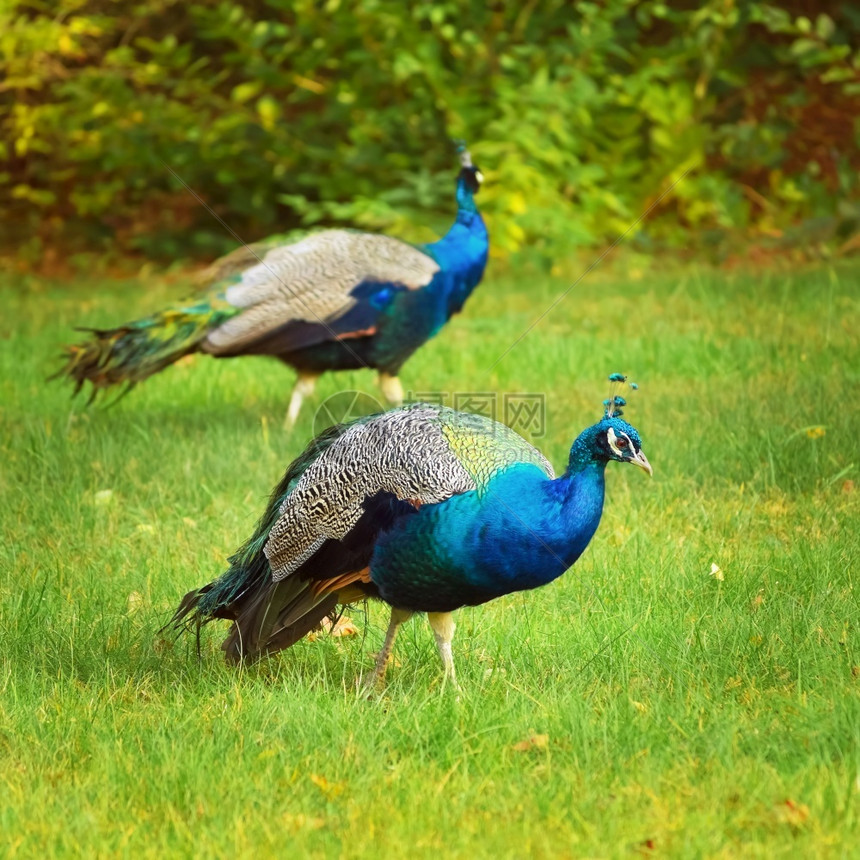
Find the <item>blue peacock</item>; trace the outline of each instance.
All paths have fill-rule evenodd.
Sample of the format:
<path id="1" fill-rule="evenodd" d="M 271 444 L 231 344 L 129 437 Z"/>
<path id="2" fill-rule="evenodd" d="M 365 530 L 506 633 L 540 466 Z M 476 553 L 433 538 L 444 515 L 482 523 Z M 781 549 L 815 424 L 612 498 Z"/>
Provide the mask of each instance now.
<path id="1" fill-rule="evenodd" d="M 286 471 L 252 537 L 229 561 L 230 566 L 220 578 L 184 596 L 171 622 L 180 628 L 224 618 L 234 622 L 222 646 L 229 661 L 250 660 L 289 647 L 345 605 L 369 596 L 391 605 L 391 621 L 369 685 L 374 688 L 382 678 L 399 625 L 416 612 L 427 612 L 448 680 L 456 684 L 452 652 L 453 610 L 549 583 L 566 571 L 582 554 L 598 527 L 604 504 L 604 473 L 608 461 L 631 463 L 652 474 L 638 431 L 620 417 L 623 398 L 611 395 L 602 420 L 582 432 L 572 444 L 566 470 L 559 478 L 541 453 L 511 429 L 485 417 L 430 404 L 415 404 L 329 428 L 312 441 Z"/>
<path id="2" fill-rule="evenodd" d="M 255 354 L 274 356 L 298 371 L 287 413 L 286 426 L 294 425 L 304 399 L 313 392 L 317 378 L 322 372 L 368 367 L 378 370 L 381 393 L 393 406 L 403 403 L 403 390 L 398 375 L 404 362 L 458 312 L 482 277 L 488 257 L 488 234 L 474 199 L 484 178 L 465 147 L 460 148 L 461 167 L 456 184 L 457 216 L 446 235 L 434 243 L 417 246 L 387 236 L 340 229 L 325 230 L 288 244 L 276 239 L 238 249 L 209 268 L 208 286 L 198 299 L 112 329 L 92 330 L 87 341 L 67 348 L 66 363 L 59 373 L 74 380 L 76 394 L 87 381 L 93 385 L 92 396 L 114 385 L 133 386 L 190 353 L 200 352 L 221 358 Z"/>

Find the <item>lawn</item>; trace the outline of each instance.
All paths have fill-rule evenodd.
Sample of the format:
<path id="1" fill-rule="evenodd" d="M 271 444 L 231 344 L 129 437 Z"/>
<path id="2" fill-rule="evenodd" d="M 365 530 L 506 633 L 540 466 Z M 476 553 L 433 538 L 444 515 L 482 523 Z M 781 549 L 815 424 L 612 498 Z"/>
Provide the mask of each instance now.
<path id="1" fill-rule="evenodd" d="M 584 557 L 556 584 L 459 612 L 455 651 L 462 693 L 443 690 L 432 634 L 420 616 L 403 627 L 384 694 L 373 702 L 356 695 L 355 679 L 372 666 L 388 617 L 379 604 L 352 610 L 357 636 L 316 638 L 244 671 L 222 662 L 223 621 L 204 628 L 199 657 L 192 636 L 175 640 L 157 633 L 182 595 L 221 572 L 225 558 L 248 536 L 270 489 L 310 437 L 314 409 L 306 409 L 292 435 L 281 428 L 293 372 L 267 359 L 186 359 L 109 408 L 84 408 L 60 382 L 45 383 L 75 325 L 106 325 L 151 311 L 183 291 L 182 281 L 66 282 L 6 275 L 0 336 L 0 562 L 0 828 L 5 856 L 395 857 L 856 856 L 860 842 L 860 443 L 860 266 L 847 265 L 749 274 L 688 268 L 652 274 L 618 268 L 590 275 L 497 365 L 497 359 L 573 279 L 531 271 L 491 272 L 461 315 L 405 366 L 404 386 L 420 392 L 544 394 L 546 435 L 534 440 L 560 468 L 578 431 L 599 418 L 609 371 L 625 371 L 640 385 L 624 414 L 639 430 L 656 476 L 609 464 L 604 521 Z M 372 374 L 326 376 L 313 404 L 344 388 L 377 393 Z"/>

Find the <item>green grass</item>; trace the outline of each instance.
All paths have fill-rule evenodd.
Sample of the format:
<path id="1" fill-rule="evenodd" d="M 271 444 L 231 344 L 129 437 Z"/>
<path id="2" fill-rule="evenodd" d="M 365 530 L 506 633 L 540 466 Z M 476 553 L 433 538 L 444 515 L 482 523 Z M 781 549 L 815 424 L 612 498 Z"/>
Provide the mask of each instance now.
<path id="1" fill-rule="evenodd" d="M 440 668 L 426 620 L 416 619 L 402 630 L 384 697 L 371 703 L 355 696 L 355 678 L 371 666 L 387 619 L 380 605 L 352 613 L 362 633 L 347 639 L 320 638 L 243 672 L 221 663 L 222 624 L 205 628 L 198 661 L 192 636 L 172 644 L 156 632 L 185 591 L 212 578 L 253 527 L 268 492 L 311 432 L 310 409 L 290 437 L 280 427 L 293 374 L 273 361 L 196 359 L 154 377 L 112 408 L 83 410 L 60 384 L 44 382 L 73 326 L 107 324 L 153 310 L 182 288 L 161 283 L 63 283 L 6 277 L 0 333 L 0 488 L 3 500 L 0 540 L 0 827 L 7 856 L 437 857 L 442 856 L 624 857 L 652 852 L 657 856 L 856 856 L 860 842 L 860 640 L 857 579 L 860 560 L 860 346 L 860 268 L 847 267 L 754 275 L 686 271 L 630 279 L 622 272 L 588 277 L 492 371 L 494 361 L 566 284 L 530 271 L 488 277 L 463 314 L 406 366 L 403 384 L 416 390 L 546 393 L 548 435 L 537 442 L 558 467 L 577 432 L 598 417 L 608 371 L 623 370 L 640 384 L 625 415 L 639 428 L 656 477 L 610 465 L 604 522 L 584 558 L 554 585 L 459 612 L 455 651 L 463 691 L 460 699 L 440 690 Z M 377 392 L 369 372 L 326 377 L 316 402 L 344 387 Z"/>

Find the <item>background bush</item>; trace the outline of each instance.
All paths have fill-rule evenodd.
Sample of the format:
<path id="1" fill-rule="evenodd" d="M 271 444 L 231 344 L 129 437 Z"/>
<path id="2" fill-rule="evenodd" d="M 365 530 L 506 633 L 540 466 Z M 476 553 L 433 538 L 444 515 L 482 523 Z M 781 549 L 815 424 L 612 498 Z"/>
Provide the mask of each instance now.
<path id="1" fill-rule="evenodd" d="M 774 236 L 809 218 L 829 236 L 856 223 L 860 81 L 860 6 L 797 0 L 777 5 L 719 0 L 686 4 L 608 0 L 602 3 L 531 0 L 525 3 L 374 0 L 248 0 L 237 2 L 41 0 L 7 5 L 0 13 L 0 192 L 3 243 L 32 258 L 58 247 L 141 251 L 162 258 L 212 254 L 232 247 L 236 240 L 194 199 L 184 181 L 245 240 L 304 225 L 344 223 L 426 239 L 450 217 L 454 165 L 450 138 L 466 138 L 489 180 L 481 197 L 499 251 L 514 251 L 527 244 L 551 258 L 574 246 L 611 242 L 652 205 L 639 239 L 680 244 L 735 230 Z"/>

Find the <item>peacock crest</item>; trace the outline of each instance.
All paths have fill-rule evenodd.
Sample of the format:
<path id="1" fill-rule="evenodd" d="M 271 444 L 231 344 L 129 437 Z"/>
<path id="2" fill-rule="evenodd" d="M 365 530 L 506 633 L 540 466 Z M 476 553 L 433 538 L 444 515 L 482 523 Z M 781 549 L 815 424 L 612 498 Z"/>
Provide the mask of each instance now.
<path id="1" fill-rule="evenodd" d="M 620 417 L 623 413 L 623 409 L 627 404 L 626 399 L 616 392 L 621 391 L 628 378 L 625 374 L 615 372 L 608 376 L 610 384 L 609 397 L 603 401 L 604 411 L 604 418 L 608 419 Z M 638 385 L 634 382 L 627 383 L 632 391 L 638 390 Z"/>

